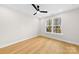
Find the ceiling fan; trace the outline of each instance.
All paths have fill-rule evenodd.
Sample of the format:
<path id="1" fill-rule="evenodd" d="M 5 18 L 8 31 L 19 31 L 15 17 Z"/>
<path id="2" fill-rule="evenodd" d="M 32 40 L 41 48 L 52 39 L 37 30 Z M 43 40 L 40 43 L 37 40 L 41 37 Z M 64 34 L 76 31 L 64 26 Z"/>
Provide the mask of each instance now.
<path id="1" fill-rule="evenodd" d="M 40 11 L 39 7 L 41 6 L 33 4 L 32 5 L 36 10 L 37 11 L 32 15 L 36 15 L 37 13 L 37 12 L 44 13 L 48 13 L 48 11 Z"/>

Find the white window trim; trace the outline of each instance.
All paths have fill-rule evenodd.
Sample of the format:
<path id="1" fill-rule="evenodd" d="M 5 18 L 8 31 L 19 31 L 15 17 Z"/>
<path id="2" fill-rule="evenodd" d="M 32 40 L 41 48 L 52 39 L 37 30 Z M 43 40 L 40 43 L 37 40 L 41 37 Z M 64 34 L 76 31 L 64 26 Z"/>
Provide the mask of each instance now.
<path id="1" fill-rule="evenodd" d="M 62 26 L 60 25 L 54 25 L 53 22 L 53 18 L 52 20 L 52 32 L 47 32 L 46 29 L 47 25 L 48 26 L 46 22 L 45 27 L 45 33 L 50 34 L 61 35 L 63 35 L 62 30 Z M 53 32 L 53 26 L 60 26 L 61 30 L 61 33 L 57 33 Z M 58 18 L 58 17 L 57 16 L 57 18 Z"/>

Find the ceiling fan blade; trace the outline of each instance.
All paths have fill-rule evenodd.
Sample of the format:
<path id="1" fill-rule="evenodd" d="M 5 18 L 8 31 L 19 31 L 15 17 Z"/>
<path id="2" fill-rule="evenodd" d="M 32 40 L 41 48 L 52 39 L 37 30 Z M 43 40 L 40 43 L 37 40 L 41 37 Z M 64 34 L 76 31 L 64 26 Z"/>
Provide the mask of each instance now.
<path id="1" fill-rule="evenodd" d="M 34 15 L 38 14 L 37 13 L 37 12 L 33 14 Z"/>
<path id="2" fill-rule="evenodd" d="M 46 11 L 39 11 L 42 13 L 49 13 Z"/>
<path id="3" fill-rule="evenodd" d="M 32 5 L 38 12 L 37 6 L 36 8 L 35 4 L 32 4 Z"/>

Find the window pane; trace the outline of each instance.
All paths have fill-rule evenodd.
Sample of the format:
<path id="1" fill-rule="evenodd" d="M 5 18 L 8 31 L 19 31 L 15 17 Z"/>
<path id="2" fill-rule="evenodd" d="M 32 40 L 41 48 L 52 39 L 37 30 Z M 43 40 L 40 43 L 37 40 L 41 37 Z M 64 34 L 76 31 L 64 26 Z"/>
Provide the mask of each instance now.
<path id="1" fill-rule="evenodd" d="M 47 21 L 47 25 L 52 25 L 52 20 L 50 19 L 48 20 Z"/>
<path id="2" fill-rule="evenodd" d="M 53 32 L 56 33 L 61 33 L 61 29 L 60 26 L 53 26 Z"/>
<path id="3" fill-rule="evenodd" d="M 54 21 L 54 25 L 61 25 L 61 18 L 55 18 Z"/>
<path id="4" fill-rule="evenodd" d="M 52 32 L 52 26 L 47 26 L 46 28 L 46 32 Z"/>

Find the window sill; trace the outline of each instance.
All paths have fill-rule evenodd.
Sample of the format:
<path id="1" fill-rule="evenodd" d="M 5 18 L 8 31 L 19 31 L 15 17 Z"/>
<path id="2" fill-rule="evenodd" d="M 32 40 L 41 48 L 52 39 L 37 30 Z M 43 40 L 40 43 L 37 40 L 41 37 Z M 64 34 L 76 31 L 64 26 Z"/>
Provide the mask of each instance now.
<path id="1" fill-rule="evenodd" d="M 63 35 L 63 33 L 50 33 L 52 34 L 59 35 Z"/>
<path id="2" fill-rule="evenodd" d="M 63 33 L 57 33 L 49 32 L 45 32 L 48 34 L 60 35 L 63 35 Z"/>

